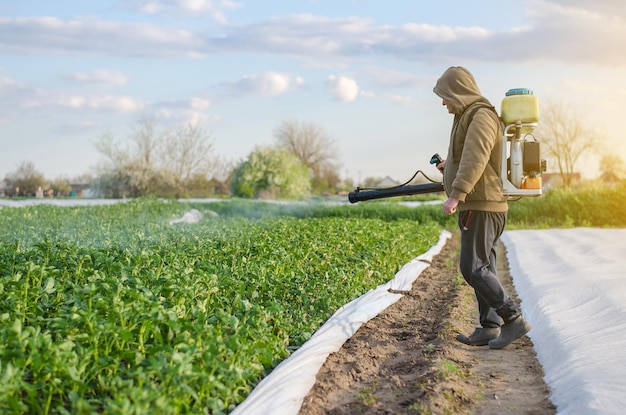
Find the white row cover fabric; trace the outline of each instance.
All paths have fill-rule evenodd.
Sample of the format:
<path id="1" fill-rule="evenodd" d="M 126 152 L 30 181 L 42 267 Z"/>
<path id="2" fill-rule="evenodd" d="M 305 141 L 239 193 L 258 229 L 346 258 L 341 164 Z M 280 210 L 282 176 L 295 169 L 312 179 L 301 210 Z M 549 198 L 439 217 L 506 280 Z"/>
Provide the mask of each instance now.
<path id="1" fill-rule="evenodd" d="M 561 229 L 506 231 L 502 239 L 507 249 L 511 275 L 520 298 L 523 313 L 532 326 L 529 336 L 534 344 L 538 359 L 544 370 L 546 382 L 551 390 L 551 401 L 556 405 L 558 415 L 583 414 L 626 415 L 626 360 L 623 355 L 626 348 L 626 229 L 574 228 L 576 229 Z"/>
<path id="2" fill-rule="evenodd" d="M 231 412 L 232 415 L 286 415 L 298 413 L 306 395 L 315 384 L 317 373 L 331 353 L 338 351 L 341 347 L 359 328 L 363 324 L 400 299 L 402 294 L 389 292 L 389 290 L 408 291 L 420 273 L 428 267 L 434 256 L 439 253 L 451 235 L 448 231 L 443 231 L 437 244 L 402 267 L 391 281 L 374 289 L 345 305 L 335 312 L 321 328 L 315 332 L 313 336 L 288 358 L 282 362 L 265 378 L 257 386 L 244 401 Z"/>

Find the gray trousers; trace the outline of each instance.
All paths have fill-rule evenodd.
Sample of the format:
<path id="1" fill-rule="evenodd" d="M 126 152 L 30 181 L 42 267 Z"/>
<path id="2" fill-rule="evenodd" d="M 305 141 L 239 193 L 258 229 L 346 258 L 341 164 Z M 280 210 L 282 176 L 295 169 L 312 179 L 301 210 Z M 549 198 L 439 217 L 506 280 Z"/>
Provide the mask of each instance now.
<path id="1" fill-rule="evenodd" d="M 506 224 L 507 212 L 461 211 L 458 215 L 458 223 L 461 234 L 460 270 L 467 283 L 474 289 L 479 309 L 480 323 L 482 327 L 499 327 L 504 323 L 517 318 L 520 314 L 519 308 L 506 293 L 497 275 L 496 264 L 496 250 L 497 244 Z"/>

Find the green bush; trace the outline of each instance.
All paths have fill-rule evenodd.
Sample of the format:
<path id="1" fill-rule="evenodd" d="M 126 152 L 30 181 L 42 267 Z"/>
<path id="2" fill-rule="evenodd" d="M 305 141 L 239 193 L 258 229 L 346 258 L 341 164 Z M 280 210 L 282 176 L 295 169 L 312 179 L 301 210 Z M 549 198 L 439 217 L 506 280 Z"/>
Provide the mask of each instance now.
<path id="1" fill-rule="evenodd" d="M 516 202 L 510 202 L 509 220 L 508 229 L 524 228 L 579 227 L 626 227 L 626 217 L 624 213 L 623 200 L 626 189 L 626 182 L 622 182 L 616 186 L 589 187 L 574 190 L 560 189 L 554 189 L 546 192 L 541 198 L 524 198 Z"/>
<path id="2" fill-rule="evenodd" d="M 231 185 L 234 196 L 248 198 L 258 198 L 272 199 L 279 198 L 296 199 L 309 196 L 311 189 L 311 177 L 310 172 L 306 165 L 299 160 L 297 156 L 280 147 L 257 147 L 239 167 L 234 171 Z"/>

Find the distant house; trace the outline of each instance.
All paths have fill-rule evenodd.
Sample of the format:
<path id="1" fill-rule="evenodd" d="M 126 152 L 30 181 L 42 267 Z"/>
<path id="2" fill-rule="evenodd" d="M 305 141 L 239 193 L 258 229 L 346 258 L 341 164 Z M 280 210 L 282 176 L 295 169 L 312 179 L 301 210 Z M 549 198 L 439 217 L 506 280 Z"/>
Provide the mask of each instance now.
<path id="1" fill-rule="evenodd" d="M 70 196 L 79 197 L 91 196 L 90 195 L 90 189 L 91 183 L 87 181 L 80 181 L 78 182 L 68 182 L 68 183 L 71 188 Z"/>
<path id="2" fill-rule="evenodd" d="M 377 183 L 376 187 L 380 188 L 384 188 L 398 186 L 400 183 L 394 180 L 391 177 L 387 176 L 386 177 L 381 180 L 381 181 Z"/>
<path id="3" fill-rule="evenodd" d="M 15 187 L 7 181 L 5 180 L 1 180 L 0 183 L 0 197 L 10 197 L 14 195 L 15 193 Z"/>

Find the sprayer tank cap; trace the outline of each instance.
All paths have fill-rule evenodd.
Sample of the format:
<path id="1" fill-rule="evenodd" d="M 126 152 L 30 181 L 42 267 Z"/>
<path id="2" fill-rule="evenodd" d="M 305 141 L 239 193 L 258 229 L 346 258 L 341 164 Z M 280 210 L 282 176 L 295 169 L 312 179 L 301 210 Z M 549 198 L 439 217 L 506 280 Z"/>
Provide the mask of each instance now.
<path id="1" fill-rule="evenodd" d="M 508 90 L 505 94 L 506 96 L 517 95 L 533 95 L 533 91 L 527 88 L 515 88 Z"/>

